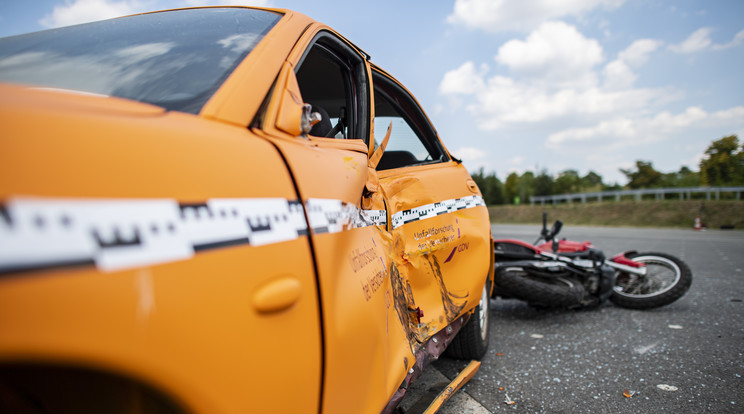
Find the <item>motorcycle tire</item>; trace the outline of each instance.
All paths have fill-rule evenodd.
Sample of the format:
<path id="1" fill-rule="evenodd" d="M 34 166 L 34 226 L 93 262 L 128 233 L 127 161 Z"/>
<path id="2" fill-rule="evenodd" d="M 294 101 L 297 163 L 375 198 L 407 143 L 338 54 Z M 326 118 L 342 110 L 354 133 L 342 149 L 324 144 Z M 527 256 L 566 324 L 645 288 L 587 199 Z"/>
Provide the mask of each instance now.
<path id="1" fill-rule="evenodd" d="M 650 309 L 670 304 L 684 295 L 692 284 L 692 274 L 688 266 L 682 261 L 674 256 L 663 253 L 651 252 L 629 253 L 627 257 L 637 262 L 645 263 L 647 270 L 647 275 L 640 277 L 617 271 L 616 280 L 610 299 L 616 305 L 627 308 L 638 309 Z"/>
<path id="2" fill-rule="evenodd" d="M 474 312 L 468 321 L 457 334 L 449 345 L 445 350 L 445 356 L 451 357 L 456 359 L 473 360 L 481 360 L 486 353 L 489 342 L 489 332 L 488 328 L 490 307 L 490 281 L 487 281 L 484 287 L 480 301 Z"/>
<path id="3" fill-rule="evenodd" d="M 505 293 L 507 297 L 512 297 L 525 301 L 533 306 L 540 307 L 572 308 L 581 307 L 584 294 L 584 289 L 581 284 L 570 279 L 559 277 L 554 278 L 534 276 L 522 270 L 511 268 L 498 271 L 495 276 L 495 285 L 501 293 Z"/>

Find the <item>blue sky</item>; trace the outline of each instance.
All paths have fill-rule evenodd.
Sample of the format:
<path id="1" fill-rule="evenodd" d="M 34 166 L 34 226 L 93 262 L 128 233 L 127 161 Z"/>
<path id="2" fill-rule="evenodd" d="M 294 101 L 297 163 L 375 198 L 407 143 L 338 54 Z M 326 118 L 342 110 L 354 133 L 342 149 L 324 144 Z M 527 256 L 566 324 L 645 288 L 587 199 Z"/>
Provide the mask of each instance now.
<path id="1" fill-rule="evenodd" d="M 592 170 L 602 175 L 606 183 L 627 181 L 618 169 L 632 167 L 636 160 L 651 161 L 656 169 L 669 173 L 685 165 L 697 171 L 700 158 L 710 142 L 733 133 L 744 139 L 744 1 L 578 0 L 455 0 L 358 2 L 353 0 L 176 1 L 170 0 L 0 0 L 0 37 L 138 12 L 197 5 L 232 4 L 261 5 L 297 10 L 336 29 L 372 56 L 372 60 L 395 76 L 412 91 L 434 123 L 450 152 L 462 158 L 470 170 L 495 171 L 502 181 L 511 172 L 548 170 L 552 174 L 571 168 L 583 175 Z"/>

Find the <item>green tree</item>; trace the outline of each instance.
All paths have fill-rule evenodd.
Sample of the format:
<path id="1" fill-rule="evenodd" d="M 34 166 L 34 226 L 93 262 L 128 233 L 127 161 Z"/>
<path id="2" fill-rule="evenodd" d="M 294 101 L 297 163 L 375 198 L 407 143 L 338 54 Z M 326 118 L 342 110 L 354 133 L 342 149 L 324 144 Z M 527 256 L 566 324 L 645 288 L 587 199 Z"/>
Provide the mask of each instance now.
<path id="1" fill-rule="evenodd" d="M 488 203 L 492 205 L 500 205 L 505 203 L 504 191 L 504 187 L 501 181 L 494 175 L 489 176 L 488 185 L 489 195 L 489 199 Z"/>
<path id="2" fill-rule="evenodd" d="M 611 184 L 603 184 L 601 189 L 603 190 L 601 191 L 618 191 L 623 189 L 623 187 L 619 184 L 615 182 Z"/>
<path id="3" fill-rule="evenodd" d="M 534 173 L 530 171 L 526 171 L 519 177 L 518 184 L 518 195 L 523 203 L 529 201 L 530 197 L 534 195 L 534 186 L 535 178 Z"/>
<path id="4" fill-rule="evenodd" d="M 653 188 L 657 188 L 663 186 L 664 177 L 662 173 L 654 169 L 651 162 L 637 160 L 635 170 L 629 169 L 619 169 L 629 180 L 628 187 L 632 189 Z"/>
<path id="5" fill-rule="evenodd" d="M 701 177 L 699 172 L 692 171 L 691 169 L 685 166 L 682 166 L 676 175 L 676 187 L 697 187 L 701 185 Z"/>
<path id="6" fill-rule="evenodd" d="M 485 175 L 482 167 L 479 171 L 471 175 L 473 179 L 480 189 L 484 200 L 487 205 L 498 205 L 504 203 L 503 185 L 501 182 L 493 172 L 487 175 Z"/>
<path id="7" fill-rule="evenodd" d="M 508 175 L 504 185 L 504 193 L 506 197 L 507 203 L 513 204 L 515 200 L 515 197 L 519 195 L 519 175 L 515 172 L 513 172 Z"/>
<path id="8" fill-rule="evenodd" d="M 581 188 L 581 179 L 577 171 L 572 169 L 568 169 L 561 172 L 555 180 L 554 187 L 554 194 L 567 194 L 576 193 L 580 192 Z"/>
<path id="9" fill-rule="evenodd" d="M 589 171 L 585 176 L 581 178 L 581 190 L 585 192 L 590 191 L 600 191 L 603 185 L 602 178 L 600 175 L 593 171 Z"/>
<path id="10" fill-rule="evenodd" d="M 486 187 L 486 182 L 484 174 L 484 169 L 481 167 L 477 172 L 473 173 L 471 173 L 471 177 L 475 182 L 479 188 L 483 196 L 484 200 L 486 199 L 486 191 L 485 193 Z"/>
<path id="11" fill-rule="evenodd" d="M 700 186 L 700 174 L 691 170 L 687 166 L 682 166 L 678 172 L 675 172 L 663 174 L 663 187 L 696 187 Z"/>
<path id="12" fill-rule="evenodd" d="M 700 163 L 700 176 L 702 184 L 713 186 L 738 185 L 744 184 L 744 145 L 740 146 L 737 135 L 730 135 L 713 142 L 706 150 L 703 158 Z"/>
<path id="13" fill-rule="evenodd" d="M 552 195 L 553 193 L 554 180 L 552 175 L 548 174 L 547 170 L 543 169 L 535 178 L 534 183 L 534 195 L 539 196 Z"/>

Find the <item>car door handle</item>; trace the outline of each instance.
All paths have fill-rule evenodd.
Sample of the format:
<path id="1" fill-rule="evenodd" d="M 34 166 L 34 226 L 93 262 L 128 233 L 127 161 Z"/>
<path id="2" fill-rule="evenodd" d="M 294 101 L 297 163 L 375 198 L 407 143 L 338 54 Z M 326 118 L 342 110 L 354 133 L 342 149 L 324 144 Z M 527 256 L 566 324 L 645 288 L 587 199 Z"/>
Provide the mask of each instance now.
<path id="1" fill-rule="evenodd" d="M 275 279 L 264 284 L 254 293 L 252 302 L 254 309 L 260 313 L 272 313 L 282 311 L 289 308 L 298 301 L 301 295 L 301 283 L 295 276 L 286 276 Z"/>

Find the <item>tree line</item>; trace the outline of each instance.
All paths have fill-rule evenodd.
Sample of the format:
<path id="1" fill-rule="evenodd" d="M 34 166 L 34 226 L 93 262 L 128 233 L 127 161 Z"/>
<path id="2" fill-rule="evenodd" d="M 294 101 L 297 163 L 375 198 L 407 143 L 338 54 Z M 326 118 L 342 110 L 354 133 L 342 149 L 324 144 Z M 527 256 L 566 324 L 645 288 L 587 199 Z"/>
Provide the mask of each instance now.
<path id="1" fill-rule="evenodd" d="M 731 135 L 712 142 L 707 148 L 699 165 L 699 171 L 694 171 L 683 165 L 678 171 L 665 173 L 655 169 L 650 161 L 637 160 L 633 168 L 620 170 L 629 181 L 625 186 L 604 183 L 602 177 L 593 170 L 582 176 L 575 169 L 568 169 L 560 172 L 556 175 L 550 174 L 545 168 L 536 174 L 529 170 L 520 175 L 512 171 L 503 183 L 494 173 L 485 174 L 482 168 L 471 176 L 478 185 L 487 205 L 514 204 L 528 201 L 531 196 L 536 196 L 633 189 L 687 187 L 714 186 L 744 186 L 744 143 L 740 143 L 737 135 Z"/>

